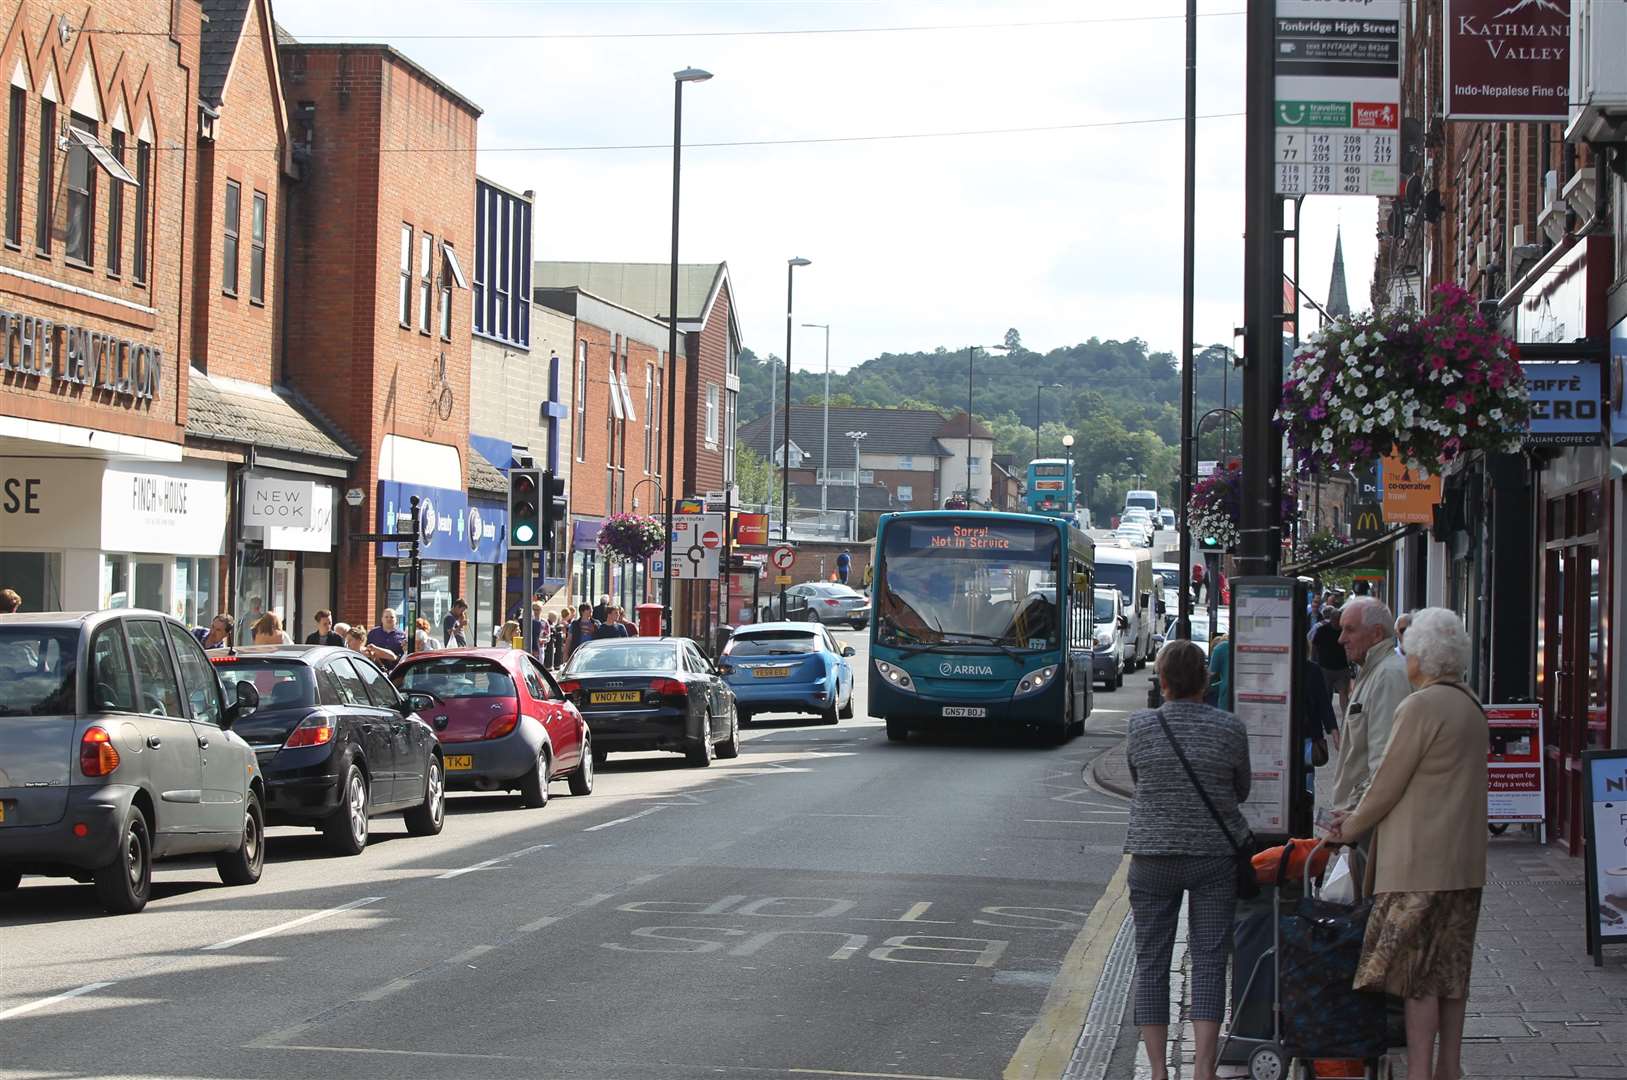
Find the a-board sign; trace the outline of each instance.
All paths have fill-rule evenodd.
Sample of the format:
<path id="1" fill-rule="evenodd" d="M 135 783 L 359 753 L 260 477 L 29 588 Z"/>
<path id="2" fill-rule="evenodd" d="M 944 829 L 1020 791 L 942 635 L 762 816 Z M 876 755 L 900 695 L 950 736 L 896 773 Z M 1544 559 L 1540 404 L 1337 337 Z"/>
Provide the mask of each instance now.
<path id="1" fill-rule="evenodd" d="M 1587 940 L 1596 965 L 1602 965 L 1602 945 L 1627 941 L 1627 750 L 1583 752 L 1587 896 Z"/>
<path id="2" fill-rule="evenodd" d="M 1489 726 L 1488 771 L 1488 821 L 1492 823 L 1542 823 L 1545 819 L 1544 774 L 1541 755 L 1543 745 L 1541 705 L 1533 704 L 1486 704 L 1484 708 Z"/>

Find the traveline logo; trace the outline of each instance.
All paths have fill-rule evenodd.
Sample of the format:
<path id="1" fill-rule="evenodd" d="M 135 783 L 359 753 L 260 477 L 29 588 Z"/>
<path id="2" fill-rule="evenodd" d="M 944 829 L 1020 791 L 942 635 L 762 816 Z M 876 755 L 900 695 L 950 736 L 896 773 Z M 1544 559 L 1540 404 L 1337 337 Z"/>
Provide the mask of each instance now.
<path id="1" fill-rule="evenodd" d="M 980 676 L 990 676 L 994 674 L 992 666 L 975 664 L 959 664 L 946 660 L 939 665 L 939 674 L 946 677 L 967 675 Z"/>

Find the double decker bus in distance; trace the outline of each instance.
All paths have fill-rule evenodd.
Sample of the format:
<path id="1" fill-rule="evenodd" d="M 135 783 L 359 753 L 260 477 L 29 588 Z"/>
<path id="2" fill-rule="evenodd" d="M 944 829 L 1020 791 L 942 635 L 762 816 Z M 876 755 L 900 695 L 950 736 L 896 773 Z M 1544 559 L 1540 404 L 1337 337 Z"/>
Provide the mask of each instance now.
<path id="1" fill-rule="evenodd" d="M 1028 464 L 1025 506 L 1028 512 L 1072 519 L 1074 504 L 1074 480 L 1072 462 L 1066 459 L 1036 459 Z"/>
<path id="2" fill-rule="evenodd" d="M 1092 705 L 1092 682 L 1094 547 L 1089 537 L 1064 519 L 1028 514 L 967 511 L 921 511 L 883 515 L 875 544 L 869 680 L 869 712 L 885 719 L 889 740 L 902 741 L 909 733 L 979 720 L 998 730 L 1029 729 L 1056 743 L 1081 732 Z"/>

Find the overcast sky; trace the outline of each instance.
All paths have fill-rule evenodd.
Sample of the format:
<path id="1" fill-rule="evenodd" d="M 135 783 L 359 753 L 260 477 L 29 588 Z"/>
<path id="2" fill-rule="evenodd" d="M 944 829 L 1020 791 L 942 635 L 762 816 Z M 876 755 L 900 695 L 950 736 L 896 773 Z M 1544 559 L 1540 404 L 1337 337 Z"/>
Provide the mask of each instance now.
<path id="1" fill-rule="evenodd" d="M 673 72 L 688 65 L 708 69 L 715 79 L 685 88 L 682 259 L 730 264 L 745 343 L 760 354 L 784 352 L 786 259 L 802 255 L 814 263 L 796 272 L 796 322 L 830 322 L 832 365 L 840 370 L 881 352 L 998 343 L 1008 326 L 1020 329 L 1026 347 L 1043 350 L 1096 337 L 1145 339 L 1154 349 L 1179 349 L 1184 35 L 1181 0 L 816 3 L 673 0 L 665 3 L 552 3 L 535 0 L 276 0 L 277 19 L 298 38 L 389 42 L 481 106 L 479 169 L 496 182 L 538 193 L 536 254 L 544 259 L 666 262 L 669 252 Z M 1242 119 L 1244 88 L 1243 0 L 1200 0 L 1199 95 L 1198 127 L 1197 339 L 1227 342 L 1242 318 Z M 1308 199 L 1302 287 L 1324 301 L 1336 226 L 1342 222 L 1352 304 L 1365 308 L 1374 247 L 1375 199 Z M 822 364 L 822 332 L 798 329 L 794 357 L 798 370 Z M 1069 129 L 902 139 L 867 137 L 1063 126 Z M 706 148 L 705 142 L 844 139 L 862 140 Z M 633 144 L 653 149 L 562 149 Z"/>

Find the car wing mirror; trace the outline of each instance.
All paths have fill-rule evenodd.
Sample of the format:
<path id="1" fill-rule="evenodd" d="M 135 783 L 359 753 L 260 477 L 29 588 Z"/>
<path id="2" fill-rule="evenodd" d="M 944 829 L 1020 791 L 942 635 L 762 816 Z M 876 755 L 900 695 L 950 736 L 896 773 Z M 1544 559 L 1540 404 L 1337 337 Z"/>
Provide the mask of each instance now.
<path id="1" fill-rule="evenodd" d="M 257 710 L 260 705 L 260 697 L 256 686 L 252 681 L 242 680 L 234 683 L 233 700 L 227 711 L 228 722 L 233 722 Z"/>
<path id="2" fill-rule="evenodd" d="M 842 657 L 852 657 L 856 655 L 856 649 L 852 646 L 844 646 L 841 653 Z"/>
<path id="3" fill-rule="evenodd" d="M 1130 626 L 1130 621 L 1128 617 L 1121 614 L 1118 618 L 1118 626 L 1120 630 L 1128 630 Z"/>
<path id="4" fill-rule="evenodd" d="M 412 691 L 404 694 L 404 708 L 407 713 L 422 712 L 432 709 L 441 704 L 440 699 L 431 693 L 423 691 Z"/>
<path id="5" fill-rule="evenodd" d="M 725 663 L 720 663 L 715 666 L 715 673 L 721 676 L 727 676 L 733 674 L 735 669 L 732 665 Z"/>

